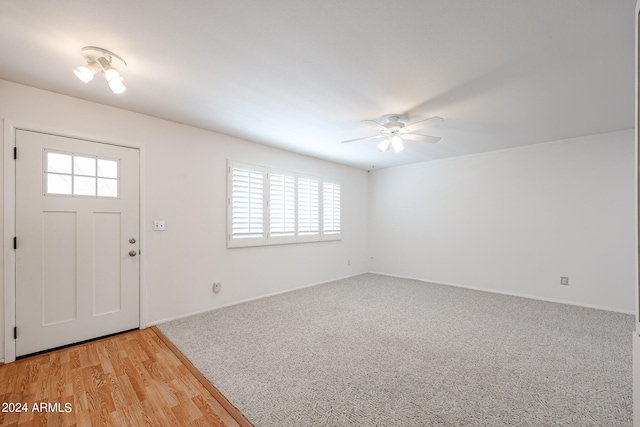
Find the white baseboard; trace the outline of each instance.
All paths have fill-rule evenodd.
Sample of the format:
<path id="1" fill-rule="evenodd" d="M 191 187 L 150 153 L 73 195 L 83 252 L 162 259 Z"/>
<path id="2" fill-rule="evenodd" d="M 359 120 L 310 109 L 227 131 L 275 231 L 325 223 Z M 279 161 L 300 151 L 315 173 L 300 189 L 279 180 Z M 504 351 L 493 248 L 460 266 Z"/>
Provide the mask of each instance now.
<path id="1" fill-rule="evenodd" d="M 335 281 L 366 274 L 367 272 L 358 273 L 333 279 L 326 281 L 305 285 L 290 289 L 275 292 L 259 296 L 241 300 L 227 304 L 197 311 L 158 320 L 148 323 L 145 327 L 155 326 L 161 324 L 188 317 L 236 305 L 258 300 L 295 291 L 320 285 Z"/>
<path id="2" fill-rule="evenodd" d="M 232 306 L 262 299 L 299 290 L 357 276 L 363 274 L 369 273 L 384 276 L 400 278 L 461 288 L 524 298 L 563 304 L 596 309 L 627 314 L 635 315 L 635 311 L 631 310 L 624 310 L 603 306 L 579 303 L 578 302 L 542 297 L 533 295 L 502 291 L 486 288 L 443 282 L 422 279 L 413 277 L 371 271 L 369 272 L 363 272 L 337 278 L 326 281 L 305 285 L 290 289 L 279 291 L 226 304 L 167 318 L 160 319 L 149 323 L 141 328 L 157 325 L 188 317 L 220 309 Z"/>
<path id="3" fill-rule="evenodd" d="M 405 276 L 372 271 L 370 273 L 384 276 L 400 278 L 419 281 L 427 283 L 431 283 L 467 289 L 493 293 L 530 299 L 576 306 L 577 306 L 627 314 L 635 315 L 635 310 L 626 310 L 615 308 L 581 303 L 572 301 L 549 298 L 526 294 L 502 291 L 493 289 L 463 285 L 453 283 L 443 282 Z"/>

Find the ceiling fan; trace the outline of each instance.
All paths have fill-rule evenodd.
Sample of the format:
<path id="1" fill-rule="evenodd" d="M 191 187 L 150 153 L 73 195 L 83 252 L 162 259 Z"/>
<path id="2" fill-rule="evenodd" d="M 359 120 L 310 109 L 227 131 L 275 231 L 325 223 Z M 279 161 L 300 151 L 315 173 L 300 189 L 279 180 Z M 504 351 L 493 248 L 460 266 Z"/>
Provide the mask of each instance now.
<path id="1" fill-rule="evenodd" d="M 404 139 L 416 141 L 434 143 L 438 142 L 442 138 L 416 134 L 412 132 L 423 128 L 441 124 L 445 121 L 440 117 L 436 116 L 407 125 L 399 121 L 401 116 L 390 116 L 387 123 L 381 124 L 372 120 L 363 120 L 362 122 L 367 124 L 377 129 L 381 134 L 372 136 L 342 141 L 342 143 L 348 143 L 367 139 L 386 138 L 376 146 L 382 152 L 386 152 L 391 146 L 396 153 L 404 149 Z"/>

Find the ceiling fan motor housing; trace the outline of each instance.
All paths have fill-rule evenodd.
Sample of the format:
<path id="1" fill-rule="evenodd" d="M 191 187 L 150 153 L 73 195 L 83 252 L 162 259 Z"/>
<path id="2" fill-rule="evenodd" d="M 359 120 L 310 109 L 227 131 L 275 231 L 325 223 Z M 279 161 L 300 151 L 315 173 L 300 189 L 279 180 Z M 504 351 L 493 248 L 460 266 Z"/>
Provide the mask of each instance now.
<path id="1" fill-rule="evenodd" d="M 390 134 L 394 134 L 401 130 L 401 129 L 405 127 L 405 123 L 399 122 L 399 117 L 397 116 L 393 116 L 388 118 L 388 123 L 382 125 L 385 127 L 390 131 Z"/>

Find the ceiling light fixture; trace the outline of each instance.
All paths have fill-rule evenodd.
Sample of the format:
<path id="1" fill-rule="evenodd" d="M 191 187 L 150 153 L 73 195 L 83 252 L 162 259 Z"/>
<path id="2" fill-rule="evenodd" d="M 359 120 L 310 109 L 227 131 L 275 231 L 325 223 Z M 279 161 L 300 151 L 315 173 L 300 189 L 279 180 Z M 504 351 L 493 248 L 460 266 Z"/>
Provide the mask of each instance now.
<path id="1" fill-rule="evenodd" d="M 443 119 L 436 116 L 418 121 L 407 125 L 400 121 L 400 115 L 393 115 L 388 117 L 388 123 L 381 123 L 371 120 L 364 120 L 363 122 L 377 129 L 380 134 L 343 141 L 341 143 L 351 143 L 356 141 L 373 139 L 384 138 L 377 146 L 380 152 L 386 152 L 392 147 L 397 154 L 405 149 L 404 142 L 408 140 L 431 143 L 436 143 L 442 138 L 438 137 L 413 133 L 418 129 L 443 124 Z"/>
<path id="2" fill-rule="evenodd" d="M 124 59 L 112 52 L 102 48 L 91 46 L 82 48 L 81 53 L 87 62 L 87 64 L 76 68 L 73 73 L 83 82 L 86 83 L 90 82 L 95 74 L 101 72 L 107 81 L 110 88 L 115 94 L 123 93 L 126 89 L 123 83 L 124 78 L 120 74 L 114 66 L 114 64 L 123 68 L 127 65 Z"/>

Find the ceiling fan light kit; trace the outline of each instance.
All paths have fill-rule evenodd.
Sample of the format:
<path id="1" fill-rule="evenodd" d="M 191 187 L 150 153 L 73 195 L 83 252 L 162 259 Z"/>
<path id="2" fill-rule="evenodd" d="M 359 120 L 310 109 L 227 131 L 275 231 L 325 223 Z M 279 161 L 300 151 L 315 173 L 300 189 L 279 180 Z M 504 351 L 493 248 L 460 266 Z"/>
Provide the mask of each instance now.
<path id="1" fill-rule="evenodd" d="M 127 89 L 123 83 L 124 79 L 113 65 L 116 65 L 122 68 L 126 68 L 126 62 L 123 58 L 108 50 L 98 47 L 92 46 L 88 46 L 81 49 L 81 53 L 88 64 L 77 67 L 74 71 L 74 73 L 78 79 L 85 83 L 89 83 L 95 74 L 100 73 L 105 77 L 112 92 L 116 94 L 121 94 Z"/>
<path id="2" fill-rule="evenodd" d="M 372 120 L 364 120 L 363 122 L 377 129 L 381 133 L 377 135 L 343 141 L 343 143 L 347 143 L 369 139 L 386 138 L 377 145 L 379 151 L 384 152 L 388 150 L 392 147 L 397 154 L 405 149 L 404 142 L 406 140 L 434 143 L 438 142 L 442 138 L 425 135 L 415 134 L 413 132 L 419 129 L 439 125 L 445 121 L 441 118 L 436 116 L 406 125 L 400 121 L 400 116 L 390 116 L 387 123 L 381 124 Z"/>
<path id="3" fill-rule="evenodd" d="M 393 148 L 396 153 L 400 152 L 400 151 L 404 150 L 404 145 L 403 140 L 400 136 L 396 135 L 393 135 L 390 139 Z"/>

